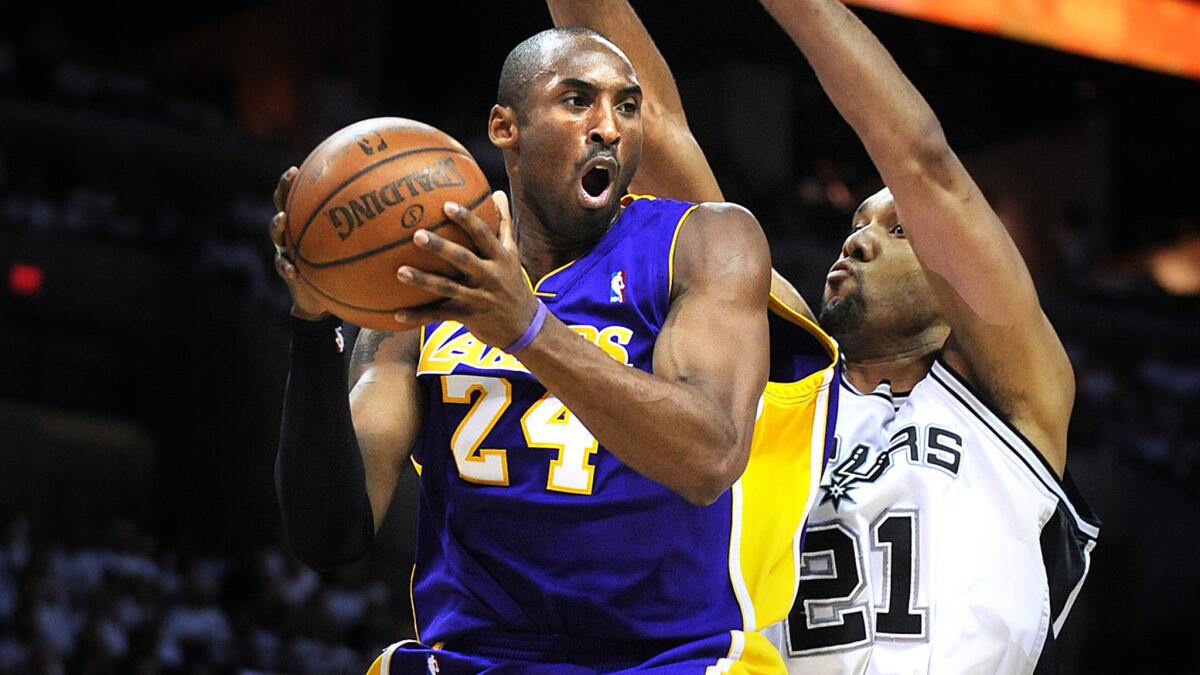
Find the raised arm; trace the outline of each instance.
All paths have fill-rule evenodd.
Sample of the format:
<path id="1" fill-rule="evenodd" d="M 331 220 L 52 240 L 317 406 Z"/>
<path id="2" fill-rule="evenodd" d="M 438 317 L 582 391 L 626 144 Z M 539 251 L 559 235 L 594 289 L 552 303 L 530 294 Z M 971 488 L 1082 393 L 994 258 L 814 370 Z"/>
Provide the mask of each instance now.
<path id="1" fill-rule="evenodd" d="M 627 55 L 639 77 L 644 93 L 641 113 L 644 132 L 644 142 L 640 167 L 630 187 L 632 192 L 688 201 L 723 201 L 723 195 L 708 162 L 688 125 L 679 92 L 670 68 L 637 15 L 627 0 L 546 0 L 556 26 L 584 26 L 605 35 Z"/>
<path id="2" fill-rule="evenodd" d="M 724 197 L 709 163 L 688 124 L 676 82 L 668 64 L 628 0 L 546 0 L 556 26 L 584 26 L 603 34 L 615 43 L 630 59 L 643 87 L 642 117 L 644 130 L 643 153 L 640 167 L 630 187 L 633 193 L 654 195 L 689 201 L 723 201 Z M 815 318 L 807 303 L 789 282 L 772 269 L 771 291 L 787 305 L 810 318 Z"/>
<path id="3" fill-rule="evenodd" d="M 947 142 L 936 115 L 871 32 L 838 0 L 762 0 L 763 4 L 803 51 L 833 103 L 859 136 L 894 197 L 904 231 L 925 271 L 952 332 L 945 351 L 946 358 L 989 396 L 1034 443 L 1060 473 L 1065 465 L 1066 432 L 1074 395 L 1074 377 L 1062 344 L 1042 311 L 1030 274 L 1008 233 Z"/>

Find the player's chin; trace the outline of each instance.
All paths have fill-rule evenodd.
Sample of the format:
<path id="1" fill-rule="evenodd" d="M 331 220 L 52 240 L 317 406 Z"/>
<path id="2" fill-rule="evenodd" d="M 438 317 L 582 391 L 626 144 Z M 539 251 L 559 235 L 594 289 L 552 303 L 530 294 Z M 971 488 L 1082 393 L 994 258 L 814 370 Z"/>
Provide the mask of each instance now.
<path id="1" fill-rule="evenodd" d="M 822 299 L 823 304 L 839 300 L 849 293 L 850 284 L 847 283 L 848 279 L 841 279 L 832 281 L 827 279 L 823 290 Z"/>

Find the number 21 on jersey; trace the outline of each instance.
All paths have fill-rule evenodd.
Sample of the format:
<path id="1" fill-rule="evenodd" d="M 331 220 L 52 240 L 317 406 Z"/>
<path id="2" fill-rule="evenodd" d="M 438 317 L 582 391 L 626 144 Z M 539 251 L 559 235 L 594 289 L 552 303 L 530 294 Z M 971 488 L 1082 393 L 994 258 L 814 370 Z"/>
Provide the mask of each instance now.
<path id="1" fill-rule="evenodd" d="M 504 486 L 509 484 L 507 449 L 483 448 L 487 437 L 512 402 L 512 386 L 503 378 L 468 375 L 450 375 L 442 378 L 442 393 L 444 402 L 471 406 L 451 437 L 451 447 L 459 474 L 464 480 L 479 484 Z M 522 414 L 520 424 L 527 446 L 558 450 L 558 456 L 548 464 L 547 490 L 579 494 L 592 493 L 595 468 L 589 461 L 598 448 L 598 442 L 580 421 L 557 399 L 548 392 Z"/>

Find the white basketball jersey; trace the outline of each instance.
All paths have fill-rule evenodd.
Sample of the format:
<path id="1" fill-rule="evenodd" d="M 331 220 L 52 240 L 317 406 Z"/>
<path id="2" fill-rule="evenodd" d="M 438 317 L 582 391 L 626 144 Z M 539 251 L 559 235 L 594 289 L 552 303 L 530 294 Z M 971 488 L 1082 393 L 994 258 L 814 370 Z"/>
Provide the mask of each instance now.
<path id="1" fill-rule="evenodd" d="M 787 660 L 791 674 L 846 673 L 1030 673 L 1053 667 L 1054 641 L 1086 576 L 1099 525 L 1068 477 L 1061 481 L 1024 437 L 981 401 L 958 375 L 939 360 L 908 395 L 893 395 L 885 382 L 869 394 L 858 392 L 843 378 L 838 414 L 836 455 L 829 462 L 802 544 L 800 588 L 788 620 L 765 630 Z"/>

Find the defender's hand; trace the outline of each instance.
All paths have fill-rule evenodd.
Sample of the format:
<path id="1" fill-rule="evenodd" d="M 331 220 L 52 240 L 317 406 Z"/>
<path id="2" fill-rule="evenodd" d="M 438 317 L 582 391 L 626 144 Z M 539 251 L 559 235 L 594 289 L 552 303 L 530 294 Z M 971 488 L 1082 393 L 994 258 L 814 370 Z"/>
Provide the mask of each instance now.
<path id="1" fill-rule="evenodd" d="M 438 256 L 461 273 L 462 279 L 456 280 L 406 266 L 400 267 L 396 273 L 400 281 L 447 298 L 431 307 L 409 309 L 396 314 L 396 320 L 404 324 L 424 324 L 435 321 L 452 320 L 462 322 L 475 337 L 492 346 L 503 347 L 517 340 L 529 326 L 539 306 L 522 271 L 507 198 L 501 190 L 492 195 L 500 217 L 499 234 L 493 234 L 487 224 L 457 203 L 447 202 L 444 206 L 445 215 L 471 235 L 479 254 L 423 229 L 413 235 L 415 245 Z"/>
<path id="2" fill-rule="evenodd" d="M 287 217 L 284 210 L 293 181 L 299 170 L 293 166 L 282 174 L 273 195 L 274 203 L 278 211 L 273 218 L 269 228 L 269 235 L 276 251 L 274 265 L 277 272 L 286 282 L 293 298 L 292 315 L 305 320 L 319 320 L 327 317 L 331 314 L 324 306 L 315 292 L 299 278 L 297 270 L 288 257 L 286 234 Z"/>

